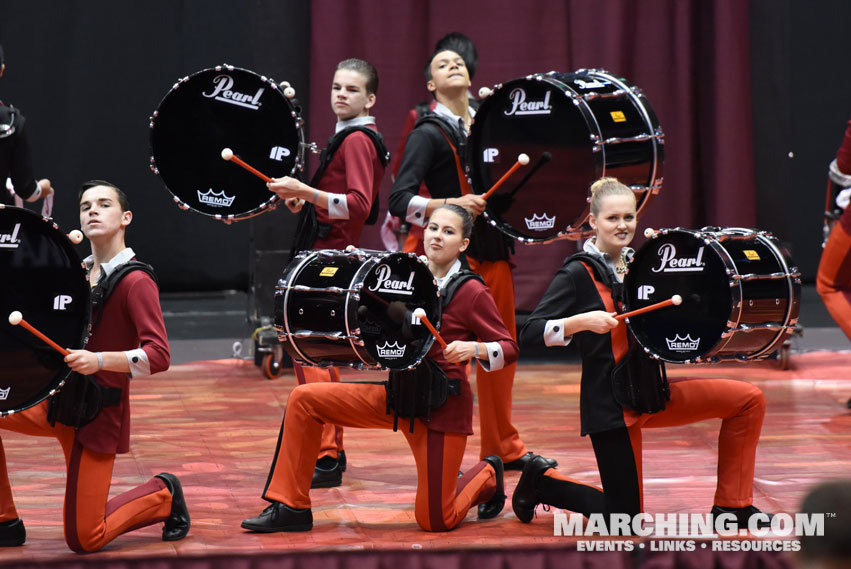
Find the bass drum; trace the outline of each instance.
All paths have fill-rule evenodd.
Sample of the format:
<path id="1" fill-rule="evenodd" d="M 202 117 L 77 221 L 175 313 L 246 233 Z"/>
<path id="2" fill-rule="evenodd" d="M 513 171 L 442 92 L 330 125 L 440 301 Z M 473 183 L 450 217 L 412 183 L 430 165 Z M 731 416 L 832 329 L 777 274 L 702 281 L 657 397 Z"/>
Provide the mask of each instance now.
<path id="1" fill-rule="evenodd" d="M 87 271 L 69 238 L 50 220 L 25 209 L 0 206 L 0 298 L 0 309 L 4 321 L 0 329 L 0 417 L 32 407 L 55 393 L 64 383 L 70 373 L 60 354 L 22 327 L 12 325 L 5 319 L 12 311 L 20 311 L 27 321 L 61 346 L 70 349 L 84 348 L 88 335 L 90 320 L 90 289 Z"/>
<path id="2" fill-rule="evenodd" d="M 628 323 L 638 342 L 654 357 L 672 363 L 692 363 L 758 359 L 773 354 L 794 331 L 800 309 L 801 287 L 800 272 L 793 265 L 788 253 L 771 234 L 748 229 L 708 227 L 698 231 L 677 228 L 658 231 L 634 254 L 624 280 L 625 308 L 630 311 L 664 300 L 678 293 L 683 299 L 682 304 L 631 317 Z"/>
<path id="3" fill-rule="evenodd" d="M 180 208 L 187 209 L 228 222 L 250 218 L 267 210 L 278 200 L 277 196 L 269 191 L 264 181 L 237 165 L 224 160 L 221 155 L 224 148 L 230 148 L 233 153 L 269 177 L 293 176 L 303 168 L 304 138 L 300 110 L 273 80 L 248 70 L 224 65 L 201 71 L 179 80 L 166 95 L 150 119 L 151 169 L 160 176 Z"/>
<path id="4" fill-rule="evenodd" d="M 390 253 L 355 249 L 351 251 L 325 250 L 301 252 L 286 268 L 276 287 L 275 298 L 275 325 L 284 347 L 295 361 L 308 365 L 345 365 L 360 369 L 404 370 L 416 366 L 428 352 L 434 340 L 433 335 L 412 314 L 415 309 L 422 308 L 431 322 L 438 328 L 440 317 L 439 290 L 428 267 L 412 253 Z"/>
<path id="5" fill-rule="evenodd" d="M 636 194 L 639 215 L 661 189 L 664 137 L 656 115 L 639 89 L 603 70 L 581 70 L 574 73 L 535 74 L 498 85 L 480 105 L 473 122 L 469 144 L 469 172 L 474 192 L 483 194 L 513 165 L 519 154 L 524 153 L 530 157 L 529 165 L 519 170 L 489 198 L 485 214 L 489 222 L 512 238 L 528 243 L 543 243 L 562 238 L 578 239 L 590 231 L 586 223 L 589 213 L 589 187 L 599 177 L 611 176 L 630 186 Z"/>

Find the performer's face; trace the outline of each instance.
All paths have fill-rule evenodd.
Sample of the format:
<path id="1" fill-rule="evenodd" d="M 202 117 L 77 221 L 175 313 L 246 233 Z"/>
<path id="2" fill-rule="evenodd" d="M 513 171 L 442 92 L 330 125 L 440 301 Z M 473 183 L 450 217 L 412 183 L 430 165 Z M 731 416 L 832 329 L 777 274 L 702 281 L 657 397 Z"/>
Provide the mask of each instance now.
<path id="1" fill-rule="evenodd" d="M 631 195 L 610 195 L 602 200 L 598 215 L 591 214 L 589 221 L 591 226 L 596 232 L 596 245 L 601 251 L 613 254 L 619 254 L 621 249 L 631 242 L 635 232 L 637 222 L 635 198 Z"/>
<path id="2" fill-rule="evenodd" d="M 454 51 L 446 50 L 435 55 L 431 63 L 431 69 L 432 80 L 427 82 L 427 88 L 431 91 L 437 91 L 441 93 L 448 93 L 455 90 L 459 90 L 465 92 L 470 87 L 471 83 L 468 70 L 462 57 Z"/>
<path id="3" fill-rule="evenodd" d="M 335 72 L 332 84 L 331 95 L 331 103 L 332 109 L 337 118 L 338 122 L 368 115 L 369 109 L 375 104 L 376 94 L 367 94 L 366 77 L 357 71 L 346 69 L 340 69 Z"/>
<path id="4" fill-rule="evenodd" d="M 93 241 L 100 237 L 110 237 L 129 224 L 133 214 L 129 211 L 122 211 L 118 196 L 113 188 L 105 186 L 95 186 L 86 190 L 81 197 L 80 204 L 80 222 L 82 231 L 87 238 Z"/>
<path id="5" fill-rule="evenodd" d="M 447 209 L 437 209 L 432 214 L 424 231 L 424 245 L 426 254 L 430 261 L 439 265 L 446 265 L 454 262 L 467 247 L 469 243 L 469 238 L 463 238 L 463 221 L 459 215 Z"/>

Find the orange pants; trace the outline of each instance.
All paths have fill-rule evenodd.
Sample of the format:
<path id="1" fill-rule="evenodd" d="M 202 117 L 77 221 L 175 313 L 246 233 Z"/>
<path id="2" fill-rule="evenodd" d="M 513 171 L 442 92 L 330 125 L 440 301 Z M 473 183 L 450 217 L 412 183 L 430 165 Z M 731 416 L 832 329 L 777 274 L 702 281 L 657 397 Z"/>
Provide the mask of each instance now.
<path id="1" fill-rule="evenodd" d="M 713 418 L 722 419 L 718 442 L 717 484 L 713 505 L 736 508 L 751 506 L 756 450 L 765 411 L 765 399 L 760 389 L 746 382 L 724 379 L 691 379 L 671 380 L 671 398 L 664 411 L 647 415 L 625 410 L 627 428 L 591 435 L 603 489 L 577 482 L 551 469 L 546 471 L 539 488 L 541 502 L 587 515 L 591 513 L 626 513 L 634 515 L 643 510 L 642 459 L 642 429 L 684 425 Z"/>
<path id="2" fill-rule="evenodd" d="M 393 429 L 393 416 L 386 413 L 386 398 L 384 385 L 324 382 L 297 386 L 290 394 L 274 459 L 263 496 L 267 500 L 281 502 L 293 508 L 311 508 L 309 493 L 317 453 L 321 443 L 323 427 L 328 423 L 347 427 Z M 409 420 L 399 419 L 399 429 L 406 438 L 415 458 L 418 480 L 415 507 L 415 519 L 425 531 L 447 531 L 458 525 L 464 518 L 470 508 L 492 499 L 496 489 L 495 471 L 487 462 L 480 462 L 459 479 L 458 474 L 466 444 L 467 434 L 435 432 L 417 418 L 413 434 L 408 430 Z"/>
<path id="3" fill-rule="evenodd" d="M 307 383 L 326 382 L 340 382 L 340 375 L 337 367 L 324 368 L 309 366 L 303 366 L 294 362 L 293 365 L 295 371 L 298 385 L 302 385 Z M 337 425 L 331 424 L 327 424 L 323 427 L 322 442 L 316 459 L 328 456 L 334 459 L 338 458 L 339 452 L 343 450 L 343 428 Z"/>
<path id="4" fill-rule="evenodd" d="M 96 552 L 124 532 L 166 521 L 171 511 L 172 496 L 162 480 L 153 478 L 136 488 L 109 499 L 109 492 L 115 455 L 98 453 L 85 448 L 75 439 L 75 429 L 57 423 L 53 428 L 47 421 L 47 401 L 33 408 L 0 419 L 0 428 L 28 435 L 56 438 L 61 444 L 65 458 L 67 474 L 64 510 L 65 543 L 76 553 Z M 0 439 L 0 522 L 19 518 L 15 507 L 7 470 L 5 453 Z"/>
<path id="5" fill-rule="evenodd" d="M 514 461 L 529 452 L 511 421 L 512 393 L 516 363 L 492 372 L 487 372 L 477 366 L 476 379 L 480 419 L 481 443 L 480 458 L 492 455 L 500 456 L 504 462 Z M 505 325 L 516 341 L 515 296 L 510 266 L 507 261 L 481 262 L 468 258 L 470 268 L 482 276 L 492 295 Z"/>
<path id="6" fill-rule="evenodd" d="M 825 245 L 818 269 L 816 285 L 819 293 L 828 311 L 847 337 L 851 340 L 851 206 L 843 212 L 839 222 L 835 224 Z"/>

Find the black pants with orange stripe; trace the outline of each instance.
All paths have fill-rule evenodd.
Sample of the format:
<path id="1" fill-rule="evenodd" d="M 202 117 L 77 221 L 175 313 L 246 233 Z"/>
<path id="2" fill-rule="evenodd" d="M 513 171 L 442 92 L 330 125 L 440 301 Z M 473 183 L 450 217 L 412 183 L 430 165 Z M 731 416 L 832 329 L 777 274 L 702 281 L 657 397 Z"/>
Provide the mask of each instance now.
<path id="1" fill-rule="evenodd" d="M 76 553 L 96 552 L 120 535 L 129 531 L 165 521 L 171 513 L 172 496 L 162 480 L 154 477 L 140 486 L 109 499 L 109 494 L 115 455 L 95 452 L 84 447 L 77 441 L 74 428 L 59 424 L 51 426 L 47 420 L 47 401 L 39 405 L 0 419 L 0 429 L 36 436 L 56 438 L 61 445 L 65 458 L 67 476 L 64 509 L 64 527 L 66 544 Z M 3 446 L 0 438 L 0 522 L 13 520 L 19 517 L 14 503 Z"/>

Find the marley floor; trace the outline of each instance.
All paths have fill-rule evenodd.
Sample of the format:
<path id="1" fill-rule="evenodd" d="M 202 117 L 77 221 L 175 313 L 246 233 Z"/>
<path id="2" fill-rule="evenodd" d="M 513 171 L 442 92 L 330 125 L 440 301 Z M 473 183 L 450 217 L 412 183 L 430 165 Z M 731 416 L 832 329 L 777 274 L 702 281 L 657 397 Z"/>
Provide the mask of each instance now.
<path id="1" fill-rule="evenodd" d="M 249 356 L 253 342 L 228 330 L 227 319 L 245 320 L 244 300 L 226 295 L 211 301 L 177 297 L 163 300 L 175 363 L 166 373 L 132 382 L 133 430 L 130 453 L 117 458 L 112 495 L 131 489 L 161 471 L 180 476 L 192 516 L 192 530 L 185 540 L 171 544 L 160 541 L 160 525 L 123 535 L 93 557 L 117 559 L 172 556 L 241 555 L 295 551 L 550 547 L 569 546 L 571 538 L 553 537 L 553 512 L 538 511 L 532 524 L 521 524 L 508 507 L 496 519 L 478 522 L 474 510 L 454 532 L 433 535 L 420 530 L 414 520 L 415 467 L 404 439 L 399 433 L 350 429 L 345 433 L 349 465 L 341 487 L 312 491 L 315 530 L 307 533 L 257 535 L 240 530 L 241 519 L 258 514 L 266 504 L 260 497 L 274 450 L 286 397 L 296 383 L 290 369 L 268 381 Z M 779 360 L 706 366 L 670 366 L 669 374 L 736 378 L 756 384 L 765 392 L 769 404 L 758 451 L 754 494 L 756 506 L 768 512 L 795 512 L 808 488 L 820 481 L 846 476 L 851 472 L 851 411 L 845 405 L 851 394 L 851 354 L 847 340 L 814 308 L 802 336 L 793 339 L 789 370 L 780 369 Z M 561 471 L 583 481 L 599 483 L 590 442 L 578 432 L 579 365 L 572 361 L 546 362 L 529 358 L 519 366 L 514 391 L 514 421 L 530 450 L 558 459 Z M 65 476 L 59 446 L 55 441 L 2 433 L 18 511 L 27 524 L 27 545 L 0 551 L 0 565 L 11 566 L 27 561 L 48 563 L 81 559 L 66 548 L 61 527 Z M 644 436 L 645 508 L 649 513 L 709 512 L 715 483 L 718 419 L 677 428 L 653 430 Z M 473 434 L 462 467 L 467 469 L 477 461 L 479 441 Z M 505 483 L 509 498 L 520 474 L 508 471 Z M 241 357 L 233 357 L 233 342 L 242 343 Z M 347 372 L 347 378 L 364 379 L 370 375 Z M 221 323 L 220 334 L 212 321 Z"/>

